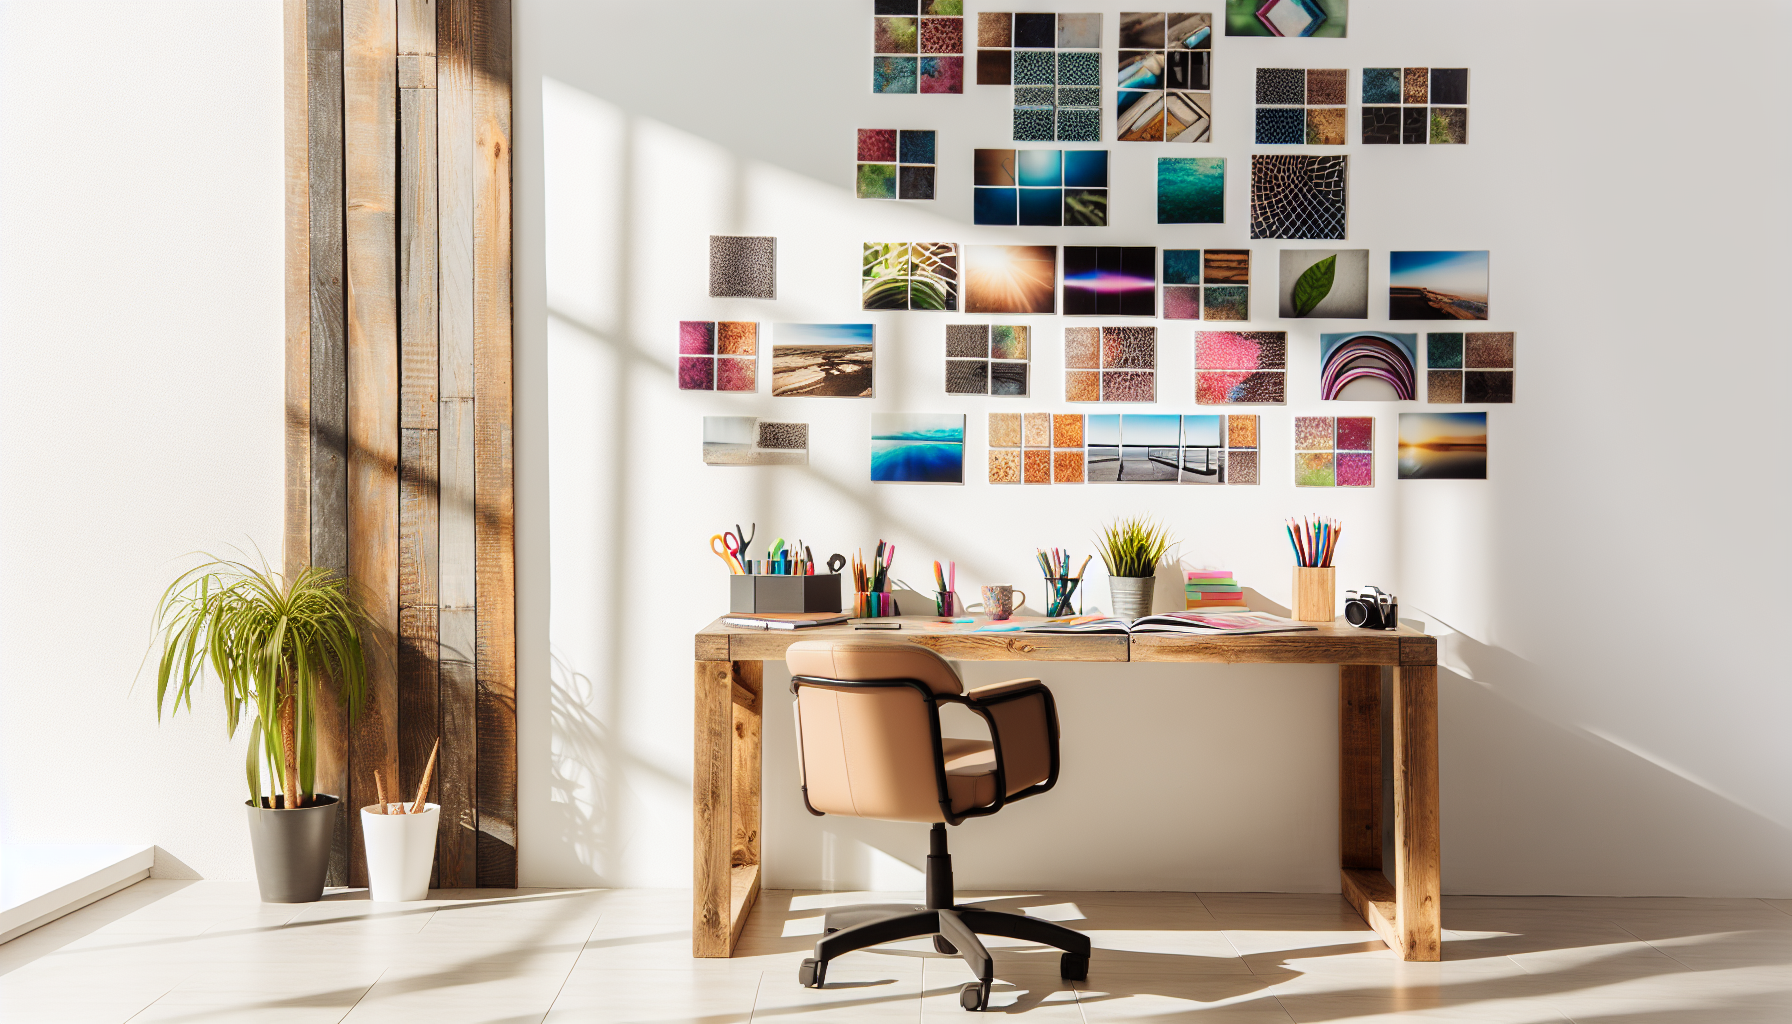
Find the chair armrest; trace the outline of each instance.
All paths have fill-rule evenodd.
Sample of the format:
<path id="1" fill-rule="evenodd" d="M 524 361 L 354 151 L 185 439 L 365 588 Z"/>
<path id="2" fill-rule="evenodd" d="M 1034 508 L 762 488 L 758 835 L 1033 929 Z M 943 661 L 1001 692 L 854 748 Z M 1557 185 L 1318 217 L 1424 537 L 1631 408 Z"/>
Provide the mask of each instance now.
<path id="1" fill-rule="evenodd" d="M 973 701 L 986 701 L 1033 687 L 1043 688 L 1042 682 L 1037 678 L 1021 678 L 984 686 L 967 691 L 965 696 Z"/>
<path id="2" fill-rule="evenodd" d="M 1016 799 L 1046 791 L 1055 785 L 1059 769 L 1058 726 L 1055 704 L 1049 689 L 1037 678 L 1023 678 L 976 688 L 964 695 L 965 703 L 984 717 L 992 733 L 1006 790 L 1005 797 Z"/>

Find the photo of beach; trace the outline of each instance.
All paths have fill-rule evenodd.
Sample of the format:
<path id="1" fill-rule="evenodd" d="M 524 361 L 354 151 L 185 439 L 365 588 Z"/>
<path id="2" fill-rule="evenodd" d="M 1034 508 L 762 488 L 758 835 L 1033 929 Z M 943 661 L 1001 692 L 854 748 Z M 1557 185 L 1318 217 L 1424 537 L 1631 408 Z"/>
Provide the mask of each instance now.
<path id="1" fill-rule="evenodd" d="M 1121 448 L 1118 478 L 1119 482 L 1159 482 L 1174 483 L 1178 479 L 1181 418 L 1177 415 L 1151 414 L 1135 415 L 1129 414 L 1121 417 Z"/>
<path id="2" fill-rule="evenodd" d="M 1488 320 L 1489 251 L 1475 251 L 1394 251 L 1390 253 L 1390 283 L 1389 320 Z"/>
<path id="3" fill-rule="evenodd" d="M 772 349 L 772 393 L 774 397 L 869 397 L 873 395 L 874 329 L 872 324 L 781 324 L 775 324 Z"/>
<path id="4" fill-rule="evenodd" d="M 1121 417 L 1117 414 L 1093 414 L 1087 416 L 1085 422 L 1085 478 L 1088 483 L 1115 482 L 1119 480 L 1120 461 Z"/>
<path id="5" fill-rule="evenodd" d="M 1486 479 L 1487 439 L 1487 413 L 1400 413 L 1398 452 L 1398 479 Z"/>
<path id="6" fill-rule="evenodd" d="M 963 483 L 965 418 L 963 414 L 877 413 L 872 415 L 871 461 L 870 473 L 872 482 L 909 483 Z"/>

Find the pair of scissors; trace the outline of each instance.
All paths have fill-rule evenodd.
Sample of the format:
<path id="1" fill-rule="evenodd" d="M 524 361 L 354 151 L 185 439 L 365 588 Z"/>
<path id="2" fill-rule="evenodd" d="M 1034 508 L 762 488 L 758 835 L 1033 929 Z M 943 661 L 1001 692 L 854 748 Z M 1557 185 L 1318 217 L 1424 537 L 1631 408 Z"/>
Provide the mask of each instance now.
<path id="1" fill-rule="evenodd" d="M 837 574 L 842 571 L 846 564 L 846 558 L 838 552 L 829 556 L 826 564 L 830 574 Z"/>
<path id="2" fill-rule="evenodd" d="M 752 526 L 751 536 L 736 523 L 733 536 L 737 539 L 739 556 L 744 560 L 756 533 L 756 522 Z"/>
<path id="3" fill-rule="evenodd" d="M 732 574 L 745 574 L 744 563 L 740 556 L 740 548 L 734 535 L 726 532 L 721 534 L 713 535 L 710 539 L 712 553 L 723 559 L 729 566 Z"/>

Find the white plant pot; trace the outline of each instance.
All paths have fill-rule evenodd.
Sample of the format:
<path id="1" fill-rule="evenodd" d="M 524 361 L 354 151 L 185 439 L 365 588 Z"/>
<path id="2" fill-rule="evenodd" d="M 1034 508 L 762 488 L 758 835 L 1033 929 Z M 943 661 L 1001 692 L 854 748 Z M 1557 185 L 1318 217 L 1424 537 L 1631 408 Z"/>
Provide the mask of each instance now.
<path id="1" fill-rule="evenodd" d="M 372 805 L 360 809 L 371 899 L 376 902 L 406 902 L 426 899 L 431 868 L 436 845 L 439 805 L 426 803 L 424 812 L 414 814 L 378 814 Z"/>

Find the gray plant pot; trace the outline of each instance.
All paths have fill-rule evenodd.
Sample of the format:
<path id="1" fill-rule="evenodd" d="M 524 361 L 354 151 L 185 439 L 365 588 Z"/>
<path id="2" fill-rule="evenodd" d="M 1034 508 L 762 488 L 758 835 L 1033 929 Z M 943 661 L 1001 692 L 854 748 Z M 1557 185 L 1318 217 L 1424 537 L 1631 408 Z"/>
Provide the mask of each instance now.
<path id="1" fill-rule="evenodd" d="M 300 903 L 316 901 L 322 897 L 329 862 L 338 798 L 328 794 L 311 794 L 309 805 L 293 810 L 280 809 L 284 797 L 275 797 L 276 810 L 245 801 L 261 899 L 269 903 Z"/>
<path id="2" fill-rule="evenodd" d="M 1125 577 L 1110 577 L 1110 592 L 1114 616 L 1130 620 L 1151 615 L 1155 576 L 1137 578 Z"/>

